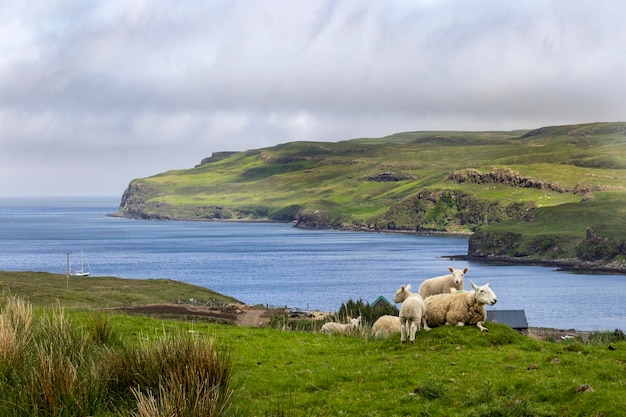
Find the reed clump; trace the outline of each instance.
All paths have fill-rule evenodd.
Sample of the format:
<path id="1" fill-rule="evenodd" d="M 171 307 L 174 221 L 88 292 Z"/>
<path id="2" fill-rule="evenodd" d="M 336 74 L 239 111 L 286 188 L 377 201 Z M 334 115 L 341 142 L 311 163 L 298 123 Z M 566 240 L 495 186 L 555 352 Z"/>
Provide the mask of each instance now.
<path id="1" fill-rule="evenodd" d="M 0 416 L 71 416 L 104 415 L 139 416 L 224 416 L 229 409 L 232 395 L 231 380 L 232 373 L 229 350 L 217 347 L 212 339 L 201 335 L 178 332 L 128 344 L 120 343 L 108 315 L 96 312 L 83 324 L 70 320 L 61 308 L 34 314 L 31 305 L 17 297 L 3 295 L 0 301 Z"/>

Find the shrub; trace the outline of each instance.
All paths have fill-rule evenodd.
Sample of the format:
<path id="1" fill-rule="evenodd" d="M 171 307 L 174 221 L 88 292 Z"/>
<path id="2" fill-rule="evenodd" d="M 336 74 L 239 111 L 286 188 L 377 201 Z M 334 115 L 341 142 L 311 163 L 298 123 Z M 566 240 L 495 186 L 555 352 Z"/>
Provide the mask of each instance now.
<path id="1" fill-rule="evenodd" d="M 337 315 L 342 322 L 346 322 L 348 317 L 356 318 L 360 315 L 362 319 L 362 322 L 372 324 L 380 317 L 384 315 L 399 315 L 399 309 L 394 305 L 388 305 L 383 303 L 373 306 L 368 303 L 363 302 L 363 300 L 359 298 L 356 302 L 349 298 L 348 302 L 342 303 Z"/>

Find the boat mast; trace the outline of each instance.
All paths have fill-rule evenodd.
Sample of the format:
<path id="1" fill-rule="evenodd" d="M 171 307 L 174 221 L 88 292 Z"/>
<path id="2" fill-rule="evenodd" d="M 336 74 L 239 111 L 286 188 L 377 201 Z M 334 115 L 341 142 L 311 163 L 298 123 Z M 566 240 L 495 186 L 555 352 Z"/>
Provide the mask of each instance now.
<path id="1" fill-rule="evenodd" d="M 71 272 L 70 259 L 70 253 L 72 252 L 66 252 L 67 264 L 66 271 L 66 275 L 69 276 Z"/>

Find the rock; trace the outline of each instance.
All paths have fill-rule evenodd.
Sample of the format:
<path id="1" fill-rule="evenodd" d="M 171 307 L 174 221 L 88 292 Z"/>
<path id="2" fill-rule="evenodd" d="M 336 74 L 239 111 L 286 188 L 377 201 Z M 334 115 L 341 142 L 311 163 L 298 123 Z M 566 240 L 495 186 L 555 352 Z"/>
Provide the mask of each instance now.
<path id="1" fill-rule="evenodd" d="M 594 392 L 594 389 L 588 384 L 583 384 L 576 389 L 576 394 L 579 394 L 587 392 Z"/>

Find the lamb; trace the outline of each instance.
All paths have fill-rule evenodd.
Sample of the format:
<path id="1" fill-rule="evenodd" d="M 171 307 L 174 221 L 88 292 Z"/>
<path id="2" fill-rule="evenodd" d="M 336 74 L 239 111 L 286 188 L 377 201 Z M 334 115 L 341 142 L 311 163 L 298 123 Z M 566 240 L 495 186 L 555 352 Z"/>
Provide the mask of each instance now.
<path id="1" fill-rule="evenodd" d="M 375 337 L 380 337 L 385 338 L 389 337 L 395 333 L 401 332 L 400 318 L 398 316 L 388 315 L 383 315 L 376 320 L 372 327 L 372 335 Z"/>
<path id="2" fill-rule="evenodd" d="M 394 302 L 398 303 L 402 302 L 399 314 L 399 318 L 401 334 L 401 343 L 406 340 L 407 331 L 409 334 L 409 339 L 411 343 L 414 343 L 415 335 L 420 329 L 422 323 L 425 330 L 430 330 L 425 319 L 425 306 L 424 301 L 420 295 L 410 291 L 411 286 L 409 284 L 397 290 L 394 296 Z"/>
<path id="3" fill-rule="evenodd" d="M 344 334 L 348 334 L 357 329 L 358 329 L 361 323 L 361 316 L 356 318 L 352 318 L 348 317 L 348 323 L 344 324 L 335 322 L 328 322 L 323 325 L 320 331 L 322 333 L 329 334 L 340 333 Z"/>
<path id="4" fill-rule="evenodd" d="M 462 270 L 456 270 L 451 267 L 448 267 L 450 274 L 432 278 L 425 280 L 419 287 L 418 292 L 424 300 L 429 296 L 451 292 L 451 288 L 458 290 L 462 290 L 464 285 L 464 276 L 468 269 L 467 267 Z"/>
<path id="5" fill-rule="evenodd" d="M 489 283 L 482 286 L 478 286 L 473 282 L 471 284 L 473 291 L 440 294 L 429 297 L 425 300 L 426 310 L 426 320 L 429 326 L 451 325 L 462 326 L 466 324 L 475 325 L 484 333 L 489 330 L 483 325 L 487 317 L 486 304 L 493 305 L 497 302 L 497 298 L 495 294 L 489 287 Z"/>

